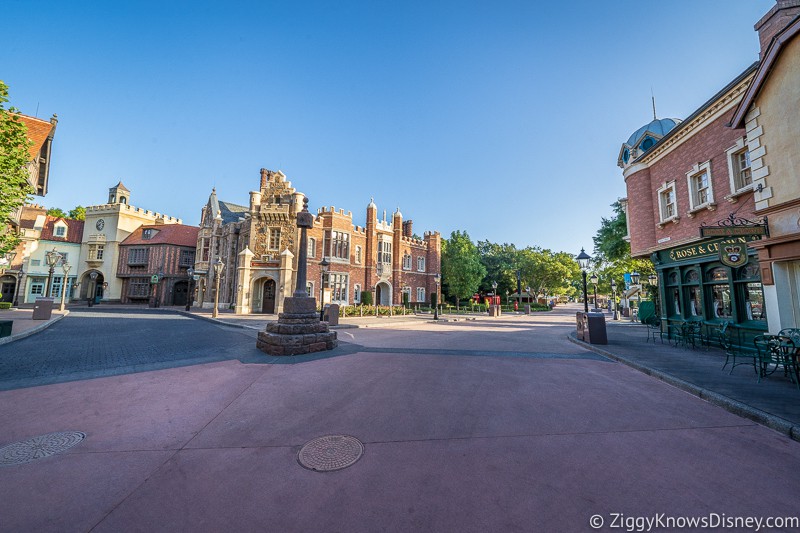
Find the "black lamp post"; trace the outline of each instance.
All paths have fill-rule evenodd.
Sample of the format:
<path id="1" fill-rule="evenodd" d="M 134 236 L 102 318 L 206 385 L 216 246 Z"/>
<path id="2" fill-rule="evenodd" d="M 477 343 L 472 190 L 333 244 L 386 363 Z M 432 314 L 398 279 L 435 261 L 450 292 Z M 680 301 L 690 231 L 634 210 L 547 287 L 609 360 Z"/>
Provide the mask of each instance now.
<path id="1" fill-rule="evenodd" d="M 185 308 L 185 311 L 190 311 L 192 303 L 193 297 L 193 290 L 192 290 L 194 270 L 191 266 L 187 270 L 188 281 L 187 286 L 187 300 Z"/>
<path id="2" fill-rule="evenodd" d="M 518 294 L 517 298 L 517 302 L 519 303 L 521 299 L 521 272 L 520 270 L 516 270 L 517 290 L 517 294 Z"/>
<path id="3" fill-rule="evenodd" d="M 218 316 L 219 294 L 219 288 L 221 275 L 223 271 L 225 266 L 223 262 L 220 257 L 217 257 L 216 261 L 214 262 L 213 267 L 215 274 L 215 293 L 214 306 L 212 310 L 212 317 L 215 318 Z"/>
<path id="4" fill-rule="evenodd" d="M 616 290 L 617 286 L 616 281 L 612 279 L 611 284 L 613 304 L 613 320 L 619 320 L 616 296 Z"/>
<path id="5" fill-rule="evenodd" d="M 641 285 L 639 284 L 640 280 L 640 274 L 634 270 L 631 274 L 631 278 L 633 285 L 637 286 L 637 315 L 638 313 L 639 307 L 641 303 Z"/>
<path id="6" fill-rule="evenodd" d="M 320 321 L 322 321 L 324 316 L 324 300 L 325 276 L 329 269 L 331 263 L 324 256 L 320 264 L 321 275 L 320 292 Z M 377 307 L 377 301 L 376 304 Z"/>
<path id="7" fill-rule="evenodd" d="M 493 291 L 492 302 L 493 306 L 498 304 L 497 291 L 497 287 L 498 285 L 496 281 L 493 281 L 492 283 Z"/>
<path id="8" fill-rule="evenodd" d="M 576 258 L 580 266 L 582 273 L 583 290 L 584 308 L 585 313 L 588 313 L 588 307 L 587 284 L 587 276 L 586 269 L 588 268 L 589 260 L 592 258 L 588 255 L 582 247 L 580 254 Z"/>
<path id="9" fill-rule="evenodd" d="M 13 304 L 14 308 L 19 306 L 19 294 L 22 283 L 23 277 L 25 273 L 21 265 L 18 274 L 17 279 L 17 283 L 14 300 Z"/>
<path id="10" fill-rule="evenodd" d="M 441 281 L 441 275 L 438 273 L 434 274 L 434 279 L 436 287 L 436 299 L 434 309 L 434 320 L 438 320 L 439 294 L 439 285 Z"/>
<path id="11" fill-rule="evenodd" d="M 53 249 L 45 254 L 46 265 L 47 264 L 49 268 L 49 273 L 48 277 L 47 288 L 45 294 L 48 299 L 51 295 L 52 283 L 52 279 L 56 265 L 62 256 L 54 247 Z"/>
<path id="12" fill-rule="evenodd" d="M 591 277 L 589 279 L 592 284 L 593 284 L 594 290 L 594 310 L 596 311 L 598 310 L 597 293 L 598 277 L 597 275 L 593 273 Z"/>
<path id="13" fill-rule="evenodd" d="M 96 281 L 98 277 L 98 272 L 92 271 L 89 276 L 92 283 L 90 285 L 87 289 L 87 303 L 88 307 L 92 307 L 94 303 L 95 294 L 96 290 Z"/>

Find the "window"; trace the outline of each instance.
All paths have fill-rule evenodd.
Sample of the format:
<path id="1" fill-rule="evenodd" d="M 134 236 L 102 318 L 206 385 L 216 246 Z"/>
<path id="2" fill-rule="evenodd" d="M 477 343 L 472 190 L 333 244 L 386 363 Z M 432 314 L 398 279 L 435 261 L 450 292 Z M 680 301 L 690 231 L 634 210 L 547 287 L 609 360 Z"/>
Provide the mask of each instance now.
<path id="1" fill-rule="evenodd" d="M 150 293 L 150 286 L 148 278 L 131 278 L 128 287 L 128 296 L 132 298 L 147 298 Z"/>
<path id="2" fill-rule="evenodd" d="M 63 276 L 52 276 L 52 280 L 49 297 L 54 298 L 59 298 L 61 295 Z"/>
<path id="3" fill-rule="evenodd" d="M 407 286 L 401 288 L 401 300 L 404 305 L 410 302 L 411 300 L 411 288 Z"/>
<path id="4" fill-rule="evenodd" d="M 306 286 L 306 291 L 309 296 L 314 297 L 315 297 L 314 288 L 314 283 L 311 281 L 307 281 Z"/>
<path id="5" fill-rule="evenodd" d="M 31 266 L 41 266 L 41 261 L 42 260 L 38 259 L 33 260 L 33 258 L 30 262 Z"/>
<path id="6" fill-rule="evenodd" d="M 137 266 L 142 265 L 146 265 L 148 261 L 148 248 L 129 248 L 128 265 Z"/>
<path id="7" fill-rule="evenodd" d="M 281 232 L 280 228 L 270 228 L 269 233 L 269 237 L 268 250 L 280 250 L 280 244 Z"/>
<path id="8" fill-rule="evenodd" d="M 708 206 L 714 202 L 713 193 L 713 189 L 711 181 L 711 174 L 710 161 L 701 164 L 695 165 L 687 175 L 690 203 L 690 212 Z"/>
<path id="9" fill-rule="evenodd" d="M 726 150 L 728 165 L 731 193 L 731 197 L 745 191 L 750 190 L 752 183 L 752 170 L 749 151 L 746 142 L 746 137 L 742 137 L 737 141 L 735 145 Z"/>
<path id="10" fill-rule="evenodd" d="M 659 209 L 660 219 L 661 223 L 673 220 L 678 218 L 675 191 L 675 182 L 673 181 L 664 185 L 658 190 L 659 202 Z"/>
<path id="11" fill-rule="evenodd" d="M 348 303 L 348 274 L 332 273 L 328 277 L 328 287 L 331 292 L 331 301 L 335 302 Z"/>
<path id="12" fill-rule="evenodd" d="M 738 279 L 742 281 L 737 284 L 737 292 L 741 294 L 744 305 L 744 316 L 740 317 L 740 320 L 766 322 L 766 311 L 764 303 L 763 288 L 760 279 L 760 275 L 758 263 L 752 262 L 741 268 Z"/>
<path id="13" fill-rule="evenodd" d="M 362 247 L 360 246 L 356 246 L 355 249 L 355 261 L 358 265 L 362 263 Z"/>
<path id="14" fill-rule="evenodd" d="M 210 241 L 207 239 L 202 239 L 200 249 L 201 247 L 201 261 L 205 262 L 209 262 L 210 252 Z"/>
<path id="15" fill-rule="evenodd" d="M 68 252 L 59 252 L 61 256 L 56 266 L 60 266 L 64 264 L 69 264 L 68 257 Z"/>
<path id="16" fill-rule="evenodd" d="M 56 237 L 60 237 L 62 238 L 66 236 L 66 229 L 68 229 L 64 226 L 57 226 L 55 229 L 55 235 Z"/>
<path id="17" fill-rule="evenodd" d="M 89 247 L 88 261 L 99 261 L 103 260 L 104 252 L 104 245 L 100 244 L 90 244 Z"/>
<path id="18" fill-rule="evenodd" d="M 392 260 L 392 244 L 391 240 L 382 240 L 384 239 L 378 241 L 378 263 L 391 264 Z"/>
<path id="19" fill-rule="evenodd" d="M 316 239 L 314 238 L 308 238 L 307 247 L 307 257 L 311 258 L 315 258 L 316 256 Z"/>
<path id="20" fill-rule="evenodd" d="M 349 244 L 349 234 L 334 230 L 329 230 L 325 232 L 325 238 L 324 247 L 327 252 L 329 257 L 349 261 L 350 257 Z"/>
<path id="21" fill-rule="evenodd" d="M 143 240 L 149 240 L 153 237 L 154 233 L 154 230 L 150 228 L 145 228 L 147 229 L 143 229 L 142 236 Z"/>
<path id="22" fill-rule="evenodd" d="M 421 256 L 417 256 L 417 269 L 420 273 L 425 271 L 425 257 Z"/>
<path id="23" fill-rule="evenodd" d="M 417 287 L 416 292 L 416 301 L 419 302 L 425 302 L 425 288 L 421 287 Z"/>
<path id="24" fill-rule="evenodd" d="M 188 267 L 194 265 L 195 254 L 195 250 L 181 250 L 180 261 L 179 266 L 184 266 Z"/>
<path id="25" fill-rule="evenodd" d="M 31 286 L 30 291 L 31 295 L 36 295 L 40 296 L 43 295 L 44 291 L 44 283 L 40 282 L 35 282 L 31 284 Z"/>
<path id="26" fill-rule="evenodd" d="M 359 284 L 355 284 L 354 287 L 354 302 L 356 303 L 360 303 L 361 299 L 361 285 Z"/>
<path id="27" fill-rule="evenodd" d="M 708 294 L 711 305 L 710 314 L 712 319 L 727 318 L 732 317 L 732 307 L 731 294 L 728 269 L 719 267 L 707 271 L 706 279 L 710 284 L 708 287 Z"/>
<path id="28" fill-rule="evenodd" d="M 402 265 L 402 269 L 405 270 L 411 270 L 412 266 L 412 256 L 408 254 L 404 254 L 403 256 Z"/>

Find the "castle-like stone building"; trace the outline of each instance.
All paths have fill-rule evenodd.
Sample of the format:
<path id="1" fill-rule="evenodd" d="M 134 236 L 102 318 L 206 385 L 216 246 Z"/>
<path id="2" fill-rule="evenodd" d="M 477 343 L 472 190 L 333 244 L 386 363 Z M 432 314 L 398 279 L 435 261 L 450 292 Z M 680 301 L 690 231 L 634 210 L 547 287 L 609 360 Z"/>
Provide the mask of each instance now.
<path id="1" fill-rule="evenodd" d="M 295 217 L 302 210 L 304 195 L 294 189 L 283 173 L 261 169 L 259 190 L 250 193 L 249 207 L 218 200 L 214 190 L 202 210 L 197 245 L 195 271 L 199 276 L 197 304 L 213 308 L 217 283 L 213 265 L 219 259 L 224 266 L 219 279 L 219 308 L 233 307 L 237 314 L 264 313 L 282 313 L 284 298 L 292 295 L 296 277 L 299 237 Z M 354 225 L 352 212 L 325 207 L 319 208 L 313 227 L 308 233 L 308 290 L 310 295 L 329 303 L 352 305 L 361 303 L 363 293 L 373 293 L 372 301 L 381 305 L 400 305 L 404 300 L 412 304 L 429 302 L 431 294 L 436 291 L 435 274 L 440 273 L 441 235 L 437 231 L 426 232 L 422 238 L 414 234 L 411 220 L 404 221 L 399 207 L 387 221 L 386 213 L 379 219 L 377 206 L 371 200 L 366 209 L 365 226 Z M 320 263 L 324 260 L 331 265 L 324 277 Z"/>

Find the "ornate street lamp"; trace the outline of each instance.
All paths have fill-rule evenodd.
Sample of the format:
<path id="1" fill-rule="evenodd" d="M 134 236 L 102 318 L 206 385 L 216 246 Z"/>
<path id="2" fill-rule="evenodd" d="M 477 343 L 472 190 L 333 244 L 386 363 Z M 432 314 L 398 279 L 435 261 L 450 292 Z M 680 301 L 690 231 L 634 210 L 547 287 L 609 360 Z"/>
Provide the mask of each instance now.
<path id="1" fill-rule="evenodd" d="M 658 279 L 657 274 L 652 274 L 648 276 L 648 280 L 650 284 L 653 289 L 654 302 L 657 316 L 660 316 L 659 300 Z"/>
<path id="2" fill-rule="evenodd" d="M 616 297 L 616 290 L 617 286 L 616 282 L 613 278 L 611 281 L 612 294 L 613 304 L 613 320 L 619 320 L 618 313 L 618 309 Z"/>
<path id="3" fill-rule="evenodd" d="M 520 270 L 516 270 L 517 290 L 517 301 L 518 303 L 521 299 L 521 272 Z"/>
<path id="4" fill-rule="evenodd" d="M 324 299 L 325 277 L 329 270 L 331 263 L 327 260 L 324 256 L 322 260 L 319 264 L 321 273 L 320 294 L 320 321 L 323 321 L 324 315 Z M 375 302 L 376 310 L 378 302 Z"/>
<path id="5" fill-rule="evenodd" d="M 188 281 L 187 288 L 187 299 L 185 309 L 187 312 L 191 310 L 191 308 L 193 297 L 193 290 L 192 290 L 194 270 L 191 266 L 187 270 Z"/>
<path id="6" fill-rule="evenodd" d="M 94 299 L 96 290 L 96 281 L 98 277 L 98 272 L 92 271 L 89 275 L 91 282 L 91 287 L 87 288 L 87 301 L 88 307 L 92 307 L 94 303 Z"/>
<path id="7" fill-rule="evenodd" d="M 582 273 L 583 289 L 584 309 L 585 313 L 588 313 L 588 307 L 587 284 L 587 276 L 586 269 L 588 268 L 589 260 L 592 258 L 588 255 L 582 247 L 580 254 L 576 258 L 580 266 Z"/>
<path id="8" fill-rule="evenodd" d="M 62 263 L 62 269 L 64 274 L 61 291 L 61 300 L 59 309 L 62 313 L 65 309 L 65 300 L 67 285 L 68 278 L 68 274 L 72 266 L 67 263 Z"/>
<path id="9" fill-rule="evenodd" d="M 591 277 L 589 279 L 592 284 L 593 284 L 594 288 L 594 308 L 597 312 L 598 309 L 597 298 L 597 293 L 598 277 L 594 272 Z"/>
<path id="10" fill-rule="evenodd" d="M 213 267 L 215 274 L 215 295 L 214 306 L 212 312 L 212 317 L 215 318 L 218 316 L 219 292 L 220 278 L 225 266 L 223 262 L 220 257 L 217 257 L 216 261 L 214 262 Z"/>
<path id="11" fill-rule="evenodd" d="M 23 270 L 22 265 L 18 272 L 17 280 L 17 284 L 15 294 L 13 305 L 15 307 L 19 307 L 19 293 L 21 288 L 23 277 L 25 273 Z"/>
<path id="12" fill-rule="evenodd" d="M 52 283 L 52 279 L 56 265 L 62 256 L 54 247 L 53 249 L 45 254 L 46 265 L 47 264 L 49 268 L 49 273 L 48 277 L 47 288 L 45 294 L 48 299 L 51 295 Z"/>
<path id="13" fill-rule="evenodd" d="M 434 279 L 436 287 L 436 297 L 434 309 L 434 320 L 438 320 L 439 292 L 439 287 L 441 280 L 441 275 L 438 273 L 434 274 Z"/>
<path id="14" fill-rule="evenodd" d="M 528 296 L 529 304 L 533 303 L 532 300 L 532 296 L 530 290 L 531 292 L 531 288 L 528 284 L 525 289 Z"/>
<path id="15" fill-rule="evenodd" d="M 637 285 L 637 315 L 639 310 L 641 302 L 641 287 L 639 283 L 640 281 L 640 274 L 634 270 L 631 274 L 631 278 L 633 285 Z"/>

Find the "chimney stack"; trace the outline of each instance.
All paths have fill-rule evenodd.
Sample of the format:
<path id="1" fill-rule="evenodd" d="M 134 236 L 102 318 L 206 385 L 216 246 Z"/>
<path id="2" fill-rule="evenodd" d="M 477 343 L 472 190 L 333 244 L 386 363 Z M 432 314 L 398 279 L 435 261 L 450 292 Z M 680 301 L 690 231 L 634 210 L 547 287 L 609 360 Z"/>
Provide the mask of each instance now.
<path id="1" fill-rule="evenodd" d="M 759 33 L 760 49 L 759 59 L 763 60 L 768 49 L 774 37 L 789 25 L 790 22 L 800 15 L 800 0 L 777 0 L 775 5 L 755 24 L 754 28 Z"/>

